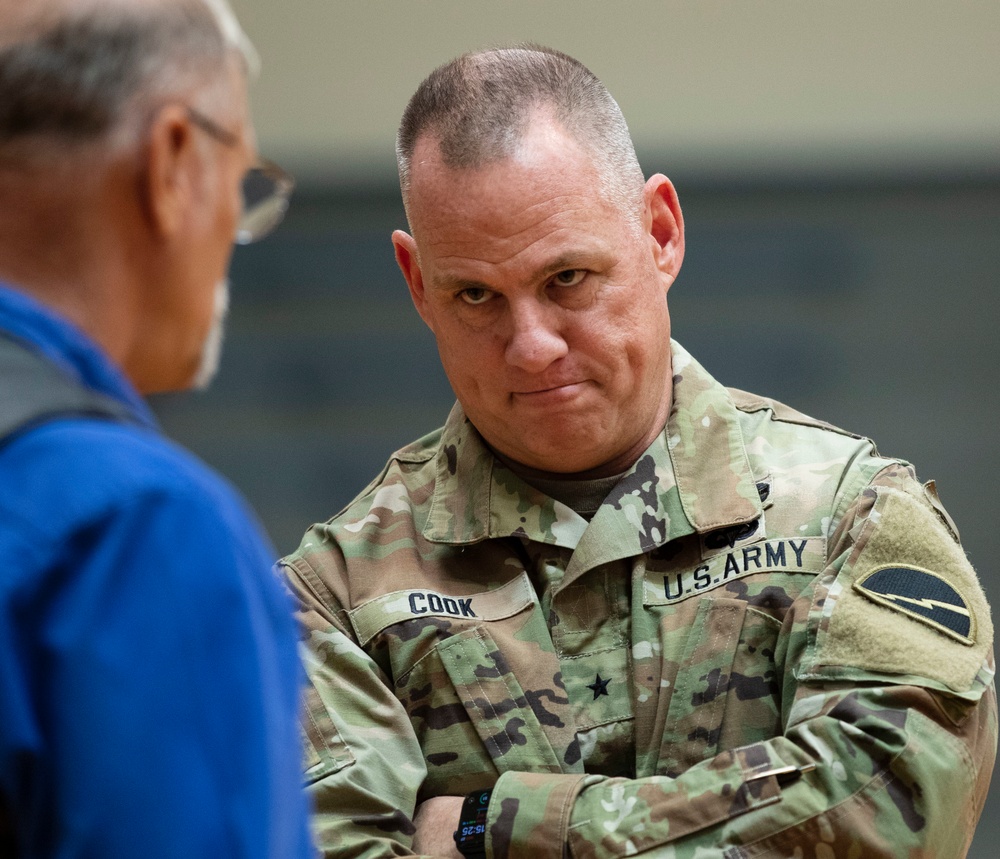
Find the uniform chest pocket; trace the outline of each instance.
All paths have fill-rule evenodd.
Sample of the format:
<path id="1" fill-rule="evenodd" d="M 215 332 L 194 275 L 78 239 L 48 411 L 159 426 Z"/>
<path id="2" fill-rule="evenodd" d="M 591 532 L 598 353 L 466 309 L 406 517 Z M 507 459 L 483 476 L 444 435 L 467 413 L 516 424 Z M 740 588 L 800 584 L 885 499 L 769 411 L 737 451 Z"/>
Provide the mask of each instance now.
<path id="1" fill-rule="evenodd" d="M 572 726 L 565 723 L 566 699 L 555 654 L 539 643 L 547 640 L 541 611 L 526 573 L 497 590 L 459 598 L 428 591 L 401 591 L 354 611 L 351 623 L 370 634 L 364 644 L 376 659 L 389 667 L 395 694 L 407 711 L 428 765 L 427 795 L 468 792 L 494 780 L 498 774 L 510 770 L 562 772 L 556 750 L 573 740 Z"/>
<path id="2" fill-rule="evenodd" d="M 696 763 L 724 751 L 773 737 L 780 733 L 780 681 L 775 663 L 775 650 L 781 625 L 780 621 L 738 599 L 714 599 L 702 598 L 689 633 L 667 713 L 656 772 L 674 776 Z"/>
<path id="3" fill-rule="evenodd" d="M 469 792 L 492 782 L 505 771 L 562 772 L 554 745 L 567 744 L 571 738 L 571 726 L 566 724 L 560 713 L 567 703 L 564 691 L 550 681 L 547 688 L 537 689 L 524 672 L 515 673 L 511 666 L 523 666 L 523 649 L 532 645 L 513 641 L 506 624 L 485 624 L 458 630 L 453 628 L 450 635 L 437 637 L 421 658 L 395 680 L 395 693 L 407 710 L 427 763 L 428 777 L 424 789 L 428 795 Z M 537 652 L 529 664 L 537 666 L 541 660 Z"/>
<path id="4" fill-rule="evenodd" d="M 569 728 L 550 706 L 553 702 L 566 704 L 563 690 L 553 688 L 525 690 L 488 630 L 480 626 L 452 637 L 437 647 L 441 662 L 456 693 L 498 771 L 562 772 L 560 762 L 542 725 L 543 719 L 552 728 Z"/>

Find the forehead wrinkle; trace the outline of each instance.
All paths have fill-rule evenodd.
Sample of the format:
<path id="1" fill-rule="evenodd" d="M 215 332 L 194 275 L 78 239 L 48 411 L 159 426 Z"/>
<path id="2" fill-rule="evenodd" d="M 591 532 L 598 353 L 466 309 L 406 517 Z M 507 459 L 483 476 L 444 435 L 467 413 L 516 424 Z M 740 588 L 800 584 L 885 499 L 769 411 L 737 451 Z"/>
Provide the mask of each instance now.
<path id="1" fill-rule="evenodd" d="M 410 189 L 409 218 L 419 257 L 424 257 L 425 273 L 444 288 L 491 288 L 486 280 L 539 279 L 564 269 L 585 268 L 607 256 L 617 238 L 623 216 L 619 207 L 602 193 L 596 171 L 590 159 L 567 158 L 566 151 L 554 151 L 549 140 L 543 146 L 523 147 L 515 156 L 474 168 L 451 168 L 442 162 L 441 155 L 432 139 L 420 141 Z"/>
<path id="2" fill-rule="evenodd" d="M 560 194 L 530 205 L 520 211 L 527 216 L 539 209 L 545 210 L 527 224 L 522 218 L 505 232 L 499 232 L 499 227 L 508 221 L 509 208 L 491 207 L 462 205 L 457 207 L 435 206 L 433 200 L 427 201 L 426 207 L 432 215 L 428 218 L 414 217 L 414 233 L 419 245 L 426 243 L 427 249 L 438 248 L 442 260 L 452 257 L 467 258 L 461 251 L 467 246 L 481 252 L 487 243 L 498 244 L 497 253 L 504 259 L 520 256 L 546 241 L 558 241 L 561 234 L 567 232 L 576 233 L 579 229 L 572 223 L 565 223 L 578 211 L 594 208 L 576 194 Z M 505 249 L 527 235 L 531 240 L 522 246 L 515 247 L 512 256 Z M 590 242 L 603 241 L 601 237 L 591 231 L 586 237 Z M 443 223 L 434 215 L 435 211 L 448 213 Z M 616 213 L 611 212 L 608 216 L 610 224 Z M 529 234 L 541 231 L 539 236 L 531 238 Z"/>
<path id="3" fill-rule="evenodd" d="M 606 222 L 608 230 L 581 229 L 571 218 L 575 210 L 588 208 L 582 202 L 572 208 L 560 205 L 561 200 L 575 198 L 572 194 L 551 198 L 530 208 L 555 203 L 554 208 L 535 221 L 501 237 L 490 236 L 486 225 L 478 225 L 470 215 L 460 210 L 451 213 L 450 223 L 458 225 L 452 228 L 426 223 L 426 233 L 414 224 L 419 255 L 439 271 L 438 282 L 459 286 L 492 288 L 483 280 L 484 276 L 502 279 L 514 271 L 519 279 L 534 281 L 550 276 L 560 270 L 598 266 L 608 255 L 615 240 L 612 229 L 617 224 L 612 215 Z M 525 233 L 541 232 L 522 245 L 519 240 Z M 460 275 L 463 269 L 469 271 L 470 277 Z M 427 254 L 419 254 L 420 245 L 426 249 Z M 489 267 L 490 271 L 484 274 L 483 267 Z M 459 272 L 451 276 L 448 269 Z M 484 215 L 489 224 L 496 224 Z"/>
<path id="4" fill-rule="evenodd" d="M 465 222 L 479 216 L 491 217 L 496 213 L 507 217 L 512 210 L 502 207 L 512 186 L 521 185 L 536 200 L 520 211 L 524 214 L 539 207 L 556 206 L 555 214 L 564 210 L 562 202 L 579 198 L 576 206 L 588 207 L 598 200 L 610 208 L 616 208 L 601 191 L 600 174 L 588 158 L 575 158 L 565 152 L 545 148 L 539 152 L 537 148 L 477 167 L 448 167 L 436 147 L 411 167 L 410 204 L 413 209 L 428 208 L 454 212 L 463 210 Z M 492 188 L 500 189 L 497 196 L 489 193 Z"/>

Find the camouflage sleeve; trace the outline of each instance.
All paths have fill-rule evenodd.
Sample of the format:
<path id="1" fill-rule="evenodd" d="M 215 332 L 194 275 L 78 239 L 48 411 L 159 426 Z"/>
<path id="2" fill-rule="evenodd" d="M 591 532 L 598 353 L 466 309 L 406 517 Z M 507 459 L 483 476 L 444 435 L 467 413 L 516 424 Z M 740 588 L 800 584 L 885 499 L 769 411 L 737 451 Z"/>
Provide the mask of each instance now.
<path id="1" fill-rule="evenodd" d="M 315 587 L 323 587 L 301 559 L 280 562 L 281 572 L 298 599 L 306 641 L 301 649 L 307 675 L 303 724 L 306 784 L 313 803 L 312 825 L 314 841 L 322 855 L 361 859 L 412 855 L 413 822 L 418 790 L 427 774 L 424 758 L 406 713 L 378 665 L 351 638 L 327 606 L 336 598 L 327 593 L 319 600 Z"/>
<path id="2" fill-rule="evenodd" d="M 660 776 L 632 779 L 506 772 L 498 779 L 487 818 L 490 859 L 521 857 L 611 857 L 639 855 L 669 846 L 671 857 L 721 856 L 727 858 L 769 856 L 949 857 L 965 855 L 984 802 L 997 749 L 997 703 L 993 684 L 992 627 L 987 603 L 950 522 L 931 487 L 923 488 L 898 468 L 884 471 L 852 505 L 831 537 L 827 571 L 794 603 L 784 622 L 775 659 L 782 688 L 782 735 L 708 758 L 675 777 Z"/>

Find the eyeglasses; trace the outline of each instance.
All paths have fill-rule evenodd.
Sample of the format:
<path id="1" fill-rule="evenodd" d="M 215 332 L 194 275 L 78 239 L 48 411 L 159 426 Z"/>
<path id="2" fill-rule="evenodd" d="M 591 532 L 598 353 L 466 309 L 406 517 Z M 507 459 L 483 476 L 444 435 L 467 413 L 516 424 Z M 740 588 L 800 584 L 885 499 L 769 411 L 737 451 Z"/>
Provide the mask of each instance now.
<path id="1" fill-rule="evenodd" d="M 245 174 L 242 183 L 242 212 L 234 239 L 236 244 L 245 245 L 259 240 L 275 229 L 283 218 L 289 204 L 289 198 L 295 185 L 294 178 L 275 163 L 262 159 Z M 190 121 L 221 143 L 233 147 L 241 142 L 238 136 L 217 124 L 213 120 L 189 106 L 187 110 Z"/>

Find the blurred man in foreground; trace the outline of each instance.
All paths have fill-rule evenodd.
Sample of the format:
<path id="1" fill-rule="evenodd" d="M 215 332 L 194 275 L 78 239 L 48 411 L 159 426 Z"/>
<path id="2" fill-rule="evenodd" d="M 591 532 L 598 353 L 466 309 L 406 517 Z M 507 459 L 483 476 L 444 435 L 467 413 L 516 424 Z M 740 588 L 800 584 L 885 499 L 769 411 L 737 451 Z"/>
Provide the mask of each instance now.
<path id="1" fill-rule="evenodd" d="M 677 195 L 665 175 L 643 179 L 621 112 L 600 82 L 573 58 L 530 46 L 471 54 L 439 68 L 421 85 L 406 109 L 397 142 L 401 182 L 411 233 L 393 234 L 396 256 L 419 314 L 431 329 L 458 402 L 442 429 L 395 453 L 383 473 L 338 516 L 312 529 L 284 566 L 310 631 L 310 780 L 317 809 L 316 833 L 328 856 L 424 853 L 491 857 L 748 856 L 957 856 L 965 854 L 984 801 L 997 748 L 990 608 L 932 484 L 920 485 L 908 464 L 880 456 L 871 443 L 763 397 L 723 388 L 671 336 L 666 296 L 682 265 L 685 233 Z M 361 646 L 367 656 L 344 652 L 346 640 Z"/>
<path id="2" fill-rule="evenodd" d="M 258 164 L 245 94 L 253 52 L 224 0 L 0 0 L 0 856 L 309 857 L 297 724 L 299 676 L 290 606 L 270 572 L 271 549 L 234 490 L 188 454 L 162 438 L 140 394 L 186 388 L 208 381 L 217 360 L 227 267 L 235 237 L 249 242 L 278 222 L 291 181 Z M 241 184 L 277 182 L 253 209 L 241 209 Z"/>

